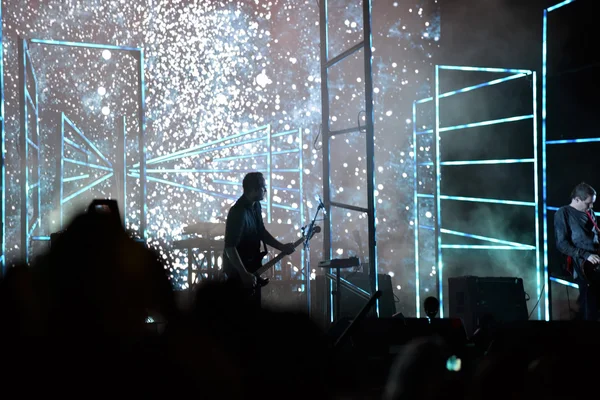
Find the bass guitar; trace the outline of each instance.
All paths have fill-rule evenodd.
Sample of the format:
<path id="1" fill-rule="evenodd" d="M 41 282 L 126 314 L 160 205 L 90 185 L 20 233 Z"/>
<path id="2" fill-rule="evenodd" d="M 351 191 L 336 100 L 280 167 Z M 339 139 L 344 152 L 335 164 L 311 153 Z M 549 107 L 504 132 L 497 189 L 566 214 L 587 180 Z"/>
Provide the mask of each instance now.
<path id="1" fill-rule="evenodd" d="M 268 252 L 264 251 L 258 254 L 259 256 L 245 264 L 246 268 L 256 276 L 256 287 L 264 287 L 269 283 L 269 279 L 260 276 L 263 274 L 280 261 L 288 254 L 282 252 L 275 257 L 262 265 L 262 261 Z M 293 243 L 294 249 L 306 241 L 306 237 L 303 233 L 303 236 Z M 319 233 L 321 230 L 320 226 L 315 226 L 308 240 L 311 240 L 315 233 Z"/>

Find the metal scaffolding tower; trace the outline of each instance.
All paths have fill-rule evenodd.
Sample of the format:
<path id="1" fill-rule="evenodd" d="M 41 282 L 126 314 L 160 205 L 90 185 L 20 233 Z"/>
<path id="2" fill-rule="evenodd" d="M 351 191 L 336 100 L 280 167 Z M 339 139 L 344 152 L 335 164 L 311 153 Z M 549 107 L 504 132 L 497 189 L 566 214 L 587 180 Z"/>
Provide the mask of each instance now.
<path id="1" fill-rule="evenodd" d="M 371 0 L 362 0 L 362 13 L 363 19 L 362 40 L 333 57 L 329 55 L 330 46 L 329 29 L 329 0 L 319 0 L 320 26 L 321 84 L 323 152 L 323 194 L 325 209 L 324 238 L 324 258 L 333 258 L 332 245 L 332 233 L 333 223 L 331 213 L 332 208 L 358 212 L 366 215 L 368 226 L 368 261 L 371 295 L 378 291 L 376 228 L 376 211 L 374 195 L 375 188 L 374 161 L 374 118 L 372 62 Z M 367 203 L 366 207 L 333 201 L 332 196 L 331 167 L 330 153 L 331 147 L 331 140 L 337 136 L 346 135 L 353 133 L 364 134 L 364 139 L 366 146 L 366 157 Z M 365 126 L 359 125 L 342 129 L 332 129 L 330 88 L 331 69 L 359 52 L 363 52 L 364 66 L 364 77 L 358 79 L 364 79 L 364 100 Z M 331 323 L 340 313 L 340 304 L 337 298 L 330 302 L 335 307 L 336 313 L 331 306 L 328 311 Z M 329 278 L 328 287 L 330 297 L 333 289 L 333 281 Z M 378 301 L 374 307 L 379 315 L 379 306 Z M 343 9 L 349 7 L 345 4 Z"/>

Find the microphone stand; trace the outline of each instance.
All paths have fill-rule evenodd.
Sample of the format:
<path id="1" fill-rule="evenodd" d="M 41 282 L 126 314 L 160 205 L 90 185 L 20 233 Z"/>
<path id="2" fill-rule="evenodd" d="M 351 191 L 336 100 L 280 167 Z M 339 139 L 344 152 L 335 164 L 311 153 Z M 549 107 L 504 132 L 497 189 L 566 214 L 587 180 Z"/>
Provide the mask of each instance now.
<path id="1" fill-rule="evenodd" d="M 311 310 L 312 306 L 311 301 L 311 284 L 310 280 L 311 276 L 310 259 L 310 241 L 314 233 L 315 224 L 317 217 L 319 213 L 324 207 L 321 201 L 315 213 L 313 218 L 308 227 L 303 228 L 305 236 L 303 246 L 306 258 L 306 270 L 305 274 L 306 278 L 306 293 L 307 299 L 308 317 L 311 318 Z"/>

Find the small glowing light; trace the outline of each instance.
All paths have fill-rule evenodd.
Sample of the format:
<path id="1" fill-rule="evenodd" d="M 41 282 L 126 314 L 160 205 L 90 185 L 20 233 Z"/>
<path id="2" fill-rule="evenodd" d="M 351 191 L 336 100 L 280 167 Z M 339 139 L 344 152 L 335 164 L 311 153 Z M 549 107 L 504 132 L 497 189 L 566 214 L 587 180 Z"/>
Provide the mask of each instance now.
<path id="1" fill-rule="evenodd" d="M 106 93 L 106 89 L 103 87 L 99 87 L 97 91 L 100 96 L 104 96 Z"/>
<path id="2" fill-rule="evenodd" d="M 111 57 L 111 52 L 108 50 L 103 50 L 102 52 L 102 56 L 105 60 L 109 60 Z"/>
<path id="3" fill-rule="evenodd" d="M 446 364 L 446 367 L 448 371 L 457 372 L 461 370 L 462 364 L 462 360 L 456 356 L 454 355 L 450 357 L 449 357 Z"/>
<path id="4" fill-rule="evenodd" d="M 110 110 L 109 107 L 105 106 L 103 107 L 102 107 L 101 111 L 103 115 L 107 116 L 110 114 Z"/>
<path id="5" fill-rule="evenodd" d="M 432 218 L 432 213 L 428 211 L 425 213 L 426 218 L 427 217 L 428 218 Z"/>

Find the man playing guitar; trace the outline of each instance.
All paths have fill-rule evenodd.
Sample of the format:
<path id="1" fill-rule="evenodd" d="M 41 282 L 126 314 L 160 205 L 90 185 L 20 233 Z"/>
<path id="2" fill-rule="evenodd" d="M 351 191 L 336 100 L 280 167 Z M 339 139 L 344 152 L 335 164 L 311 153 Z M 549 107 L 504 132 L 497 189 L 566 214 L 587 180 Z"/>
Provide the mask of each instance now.
<path id="1" fill-rule="evenodd" d="M 265 244 L 275 248 L 285 254 L 290 254 L 294 252 L 296 246 L 292 243 L 284 244 L 280 242 L 267 231 L 263 223 L 260 203 L 266 192 L 266 182 L 261 172 L 250 172 L 243 178 L 243 194 L 230 209 L 226 220 L 224 262 L 223 268 L 228 281 L 232 281 L 246 289 L 251 290 L 251 299 L 260 307 L 261 295 L 260 286 L 257 282 L 257 277 L 254 273 L 262 266 L 262 259 L 264 255 L 261 251 L 261 241 Z"/>
<path id="2" fill-rule="evenodd" d="M 594 213 L 592 208 L 596 198 L 596 191 L 589 185 L 585 183 L 580 183 L 572 191 L 570 204 L 562 207 L 556 212 L 554 222 L 556 244 L 559 251 L 567 257 L 567 270 L 571 273 L 578 284 L 580 291 L 579 300 L 580 312 L 583 319 L 597 321 L 599 308 L 598 304 L 600 297 L 600 257 L 598 253 L 599 243 L 598 236 L 599 232 Z"/>

